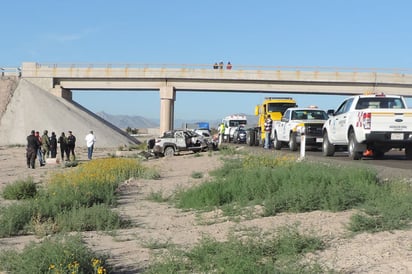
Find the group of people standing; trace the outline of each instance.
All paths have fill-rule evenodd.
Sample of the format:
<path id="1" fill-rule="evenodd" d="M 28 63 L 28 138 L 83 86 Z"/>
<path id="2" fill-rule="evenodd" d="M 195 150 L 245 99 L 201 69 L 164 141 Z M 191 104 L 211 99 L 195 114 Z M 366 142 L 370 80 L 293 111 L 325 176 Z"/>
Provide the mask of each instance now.
<path id="1" fill-rule="evenodd" d="M 38 158 L 40 166 L 45 166 L 47 158 L 57 158 L 57 147 L 60 143 L 60 148 L 61 160 L 64 161 L 64 160 L 69 161 L 71 155 L 73 160 L 77 159 L 76 158 L 75 151 L 76 142 L 76 138 L 70 130 L 67 136 L 63 131 L 58 139 L 54 131 L 49 138 L 48 134 L 48 130 L 44 130 L 42 137 L 38 131 L 32 130 L 30 135 L 27 138 L 26 159 L 27 157 L 27 167 L 34 169 L 35 165 L 36 158 Z M 91 160 L 94 146 L 96 139 L 92 130 L 90 133 L 85 136 L 86 144 L 88 148 L 88 159 Z"/>
<path id="2" fill-rule="evenodd" d="M 224 68 L 224 64 L 223 61 L 218 62 L 220 63 L 215 62 L 213 66 L 213 69 L 222 69 Z M 232 69 L 232 65 L 230 61 L 229 61 L 226 66 L 227 71 L 228 70 L 231 70 Z"/>

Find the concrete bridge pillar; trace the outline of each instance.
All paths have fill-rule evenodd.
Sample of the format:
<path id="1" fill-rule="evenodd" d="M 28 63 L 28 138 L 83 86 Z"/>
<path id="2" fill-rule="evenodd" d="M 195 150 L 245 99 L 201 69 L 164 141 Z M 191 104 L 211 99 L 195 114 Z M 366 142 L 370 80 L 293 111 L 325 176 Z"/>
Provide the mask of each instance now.
<path id="1" fill-rule="evenodd" d="M 176 93 L 175 89 L 173 86 L 169 86 L 165 85 L 165 86 L 160 87 L 160 134 L 162 135 L 165 131 L 172 130 L 174 127 L 174 104 Z"/>
<path id="2" fill-rule="evenodd" d="M 70 101 L 72 101 L 72 94 L 71 90 L 65 89 L 63 88 L 59 85 L 55 85 L 54 88 L 50 89 L 50 92 L 54 95 L 58 97 L 60 97 Z"/>

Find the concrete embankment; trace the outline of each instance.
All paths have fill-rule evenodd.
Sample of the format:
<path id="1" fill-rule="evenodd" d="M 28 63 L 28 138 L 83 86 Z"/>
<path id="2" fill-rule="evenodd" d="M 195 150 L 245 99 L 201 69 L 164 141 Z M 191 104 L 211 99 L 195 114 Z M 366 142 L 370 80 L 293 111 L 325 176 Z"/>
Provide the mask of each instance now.
<path id="1" fill-rule="evenodd" d="M 20 79 L 16 76 L 1 76 L 0 79 L 0 119 L 6 110 L 7 106 L 11 99 L 14 91 L 18 85 Z"/>
<path id="2" fill-rule="evenodd" d="M 49 135 L 54 131 L 58 137 L 63 132 L 67 133 L 70 129 L 77 138 L 76 146 L 85 147 L 84 137 L 91 129 L 95 133 L 97 140 L 96 146 L 105 147 L 115 147 L 139 143 L 139 141 L 113 125 L 76 103 L 55 96 L 24 79 L 19 79 L 16 77 L 2 77 L 0 80 L 0 109 L 1 113 L 0 120 L 0 145 L 25 145 L 27 136 L 32 129 L 41 132 L 48 129 Z"/>

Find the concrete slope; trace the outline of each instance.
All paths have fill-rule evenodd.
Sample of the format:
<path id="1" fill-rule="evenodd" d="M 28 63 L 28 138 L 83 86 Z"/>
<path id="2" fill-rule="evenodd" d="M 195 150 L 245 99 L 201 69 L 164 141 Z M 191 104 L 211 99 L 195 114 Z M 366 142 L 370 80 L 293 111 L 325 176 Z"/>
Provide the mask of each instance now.
<path id="1" fill-rule="evenodd" d="M 76 146 L 82 147 L 86 146 L 84 138 L 89 131 L 93 130 L 97 138 L 96 146 L 105 147 L 117 147 L 121 145 L 127 145 L 139 143 L 137 139 L 127 135 L 123 131 L 74 102 L 71 102 L 55 96 L 24 79 L 21 79 L 7 107 L 0 120 L 0 145 L 25 145 L 27 136 L 30 132 L 33 129 L 42 133 L 47 129 L 50 135 L 53 130 L 58 137 L 63 132 L 67 133 L 70 129 L 77 138 Z"/>

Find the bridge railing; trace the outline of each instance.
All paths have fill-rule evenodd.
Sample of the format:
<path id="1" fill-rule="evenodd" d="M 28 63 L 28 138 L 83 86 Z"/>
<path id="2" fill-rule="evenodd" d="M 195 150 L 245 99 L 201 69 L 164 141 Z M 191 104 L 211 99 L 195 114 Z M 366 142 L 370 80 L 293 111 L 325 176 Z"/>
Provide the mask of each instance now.
<path id="1" fill-rule="evenodd" d="M 379 68 L 341 67 L 313 66 L 271 66 L 232 64 L 231 70 L 245 70 L 268 71 L 308 71 L 331 72 L 377 72 L 384 73 L 407 74 L 412 74 L 412 68 Z M 161 64 L 163 63 L 154 64 L 142 63 L 144 64 L 126 63 L 75 63 L 77 64 L 69 63 L 35 63 L 38 68 L 81 68 L 87 68 L 91 69 L 96 68 L 102 69 L 123 68 L 146 69 L 153 68 L 160 69 L 164 68 L 165 69 L 209 69 L 213 70 L 213 64 Z M 226 64 L 224 64 L 223 69 L 226 70 Z"/>
<path id="2" fill-rule="evenodd" d="M 0 67 L 0 76 L 21 76 L 21 68 L 17 67 Z"/>

